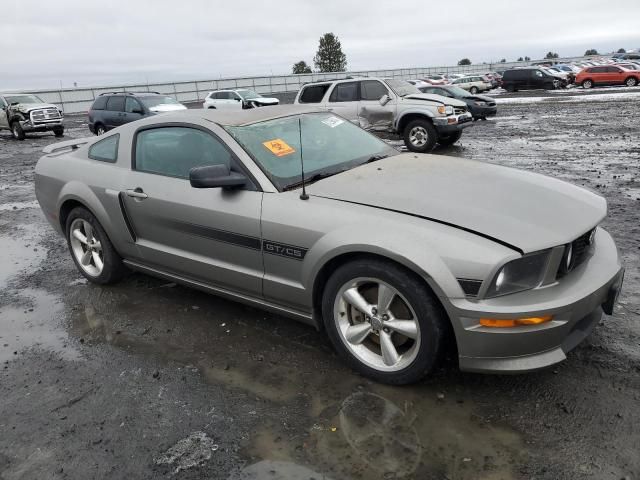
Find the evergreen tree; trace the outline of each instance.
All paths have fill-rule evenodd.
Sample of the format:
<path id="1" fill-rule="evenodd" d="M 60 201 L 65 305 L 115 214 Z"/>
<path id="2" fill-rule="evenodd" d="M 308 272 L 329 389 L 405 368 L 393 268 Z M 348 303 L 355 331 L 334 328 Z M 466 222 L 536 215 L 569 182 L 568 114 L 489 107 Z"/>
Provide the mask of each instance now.
<path id="1" fill-rule="evenodd" d="M 458 65 L 471 65 L 471 63 L 470 59 L 466 58 L 462 58 L 458 63 Z"/>
<path id="2" fill-rule="evenodd" d="M 292 69 L 292 73 L 295 74 L 305 74 L 312 73 L 312 69 L 308 66 L 304 60 L 301 60 L 293 65 Z"/>
<path id="3" fill-rule="evenodd" d="M 319 39 L 319 47 L 314 59 L 314 63 L 317 71 L 322 72 L 342 72 L 346 70 L 347 61 L 346 56 L 342 51 L 340 42 L 337 36 L 332 33 L 326 33 Z"/>

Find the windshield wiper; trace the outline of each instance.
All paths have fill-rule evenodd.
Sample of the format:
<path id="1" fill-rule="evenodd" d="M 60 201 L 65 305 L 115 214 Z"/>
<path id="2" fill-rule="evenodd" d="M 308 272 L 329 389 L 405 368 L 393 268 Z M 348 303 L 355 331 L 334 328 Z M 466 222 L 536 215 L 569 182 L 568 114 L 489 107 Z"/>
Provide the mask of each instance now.
<path id="1" fill-rule="evenodd" d="M 328 173 L 317 173 L 307 178 L 305 178 L 304 183 L 308 185 L 322 179 L 341 173 L 346 170 L 340 170 L 340 171 Z M 284 191 L 292 190 L 301 187 L 303 183 L 301 179 L 300 181 L 290 184 L 284 187 L 283 190 Z"/>

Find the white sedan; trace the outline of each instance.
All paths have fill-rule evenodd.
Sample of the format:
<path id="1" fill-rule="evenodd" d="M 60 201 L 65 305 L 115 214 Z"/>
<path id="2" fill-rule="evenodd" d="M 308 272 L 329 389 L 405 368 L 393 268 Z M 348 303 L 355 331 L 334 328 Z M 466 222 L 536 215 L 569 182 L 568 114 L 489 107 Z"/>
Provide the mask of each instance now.
<path id="1" fill-rule="evenodd" d="M 203 108 L 220 109 L 245 109 L 266 106 L 278 105 L 280 101 L 276 98 L 270 98 L 264 97 L 254 91 L 247 89 L 237 89 L 233 90 L 219 90 L 210 92 L 205 98 L 203 104 Z"/>

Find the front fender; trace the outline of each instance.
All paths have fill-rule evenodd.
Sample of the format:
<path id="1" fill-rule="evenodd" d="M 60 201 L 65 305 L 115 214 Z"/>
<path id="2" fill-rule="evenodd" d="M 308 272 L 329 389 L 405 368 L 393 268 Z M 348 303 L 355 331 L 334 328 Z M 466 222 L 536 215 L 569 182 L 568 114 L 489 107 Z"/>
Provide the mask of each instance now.
<path id="1" fill-rule="evenodd" d="M 321 269 L 333 259 L 345 254 L 356 253 L 360 254 L 367 253 L 385 257 L 402 265 L 413 271 L 425 280 L 437 296 L 441 298 L 464 298 L 464 293 L 454 275 L 440 257 L 434 250 L 429 248 L 430 240 L 428 236 L 415 231 L 407 232 L 390 231 L 386 232 L 377 231 L 375 236 L 368 235 L 366 229 L 350 227 L 346 227 L 331 232 L 319 239 L 308 252 L 302 272 L 302 281 L 307 292 L 313 292 L 315 282 Z"/>
<path id="2" fill-rule="evenodd" d="M 436 116 L 434 113 L 429 110 L 422 108 L 411 108 L 404 110 L 400 113 L 397 116 L 394 123 L 394 129 L 398 132 L 398 126 L 402 123 L 402 119 L 408 115 L 417 115 L 425 117 L 432 119 Z"/>

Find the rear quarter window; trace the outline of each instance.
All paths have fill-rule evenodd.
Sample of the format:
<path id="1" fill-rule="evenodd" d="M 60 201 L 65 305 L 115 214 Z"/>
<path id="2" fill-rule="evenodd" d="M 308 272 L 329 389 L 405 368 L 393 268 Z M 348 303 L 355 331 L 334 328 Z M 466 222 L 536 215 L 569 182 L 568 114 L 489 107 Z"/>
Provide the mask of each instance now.
<path id="1" fill-rule="evenodd" d="M 119 134 L 114 134 L 92 145 L 89 149 L 88 156 L 91 159 L 111 163 L 116 163 L 118 155 Z"/>
<path id="2" fill-rule="evenodd" d="M 94 102 L 91 108 L 93 110 L 105 110 L 108 98 L 109 97 L 103 96 L 105 97 L 98 97 Z"/>
<path id="3" fill-rule="evenodd" d="M 320 103 L 324 97 L 331 84 L 322 84 L 320 85 L 314 85 L 303 87 L 303 89 L 299 99 L 299 103 Z"/>

